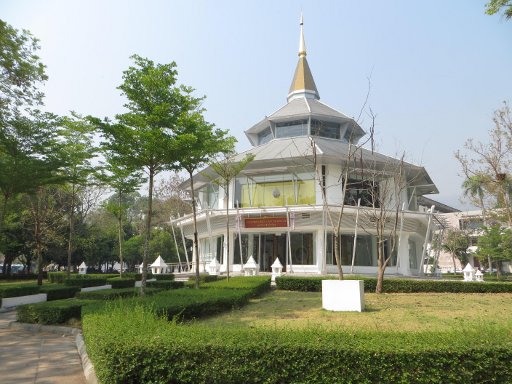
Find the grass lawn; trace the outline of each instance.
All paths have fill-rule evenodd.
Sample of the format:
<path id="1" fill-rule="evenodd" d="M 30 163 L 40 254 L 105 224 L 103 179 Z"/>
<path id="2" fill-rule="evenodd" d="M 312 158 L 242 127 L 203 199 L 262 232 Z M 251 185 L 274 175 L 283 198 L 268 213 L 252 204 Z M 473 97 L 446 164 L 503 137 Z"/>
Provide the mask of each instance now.
<path id="1" fill-rule="evenodd" d="M 475 294 L 421 293 L 365 294 L 366 311 L 361 313 L 353 312 L 333 312 L 322 310 L 321 293 L 315 292 L 301 292 L 276 290 L 257 299 L 253 299 L 250 304 L 241 309 L 198 321 L 198 324 L 216 327 L 232 327 L 309 328 L 313 327 L 346 331 L 384 331 L 429 332 L 462 331 L 468 329 L 504 328 L 512 331 L 512 294 Z"/>

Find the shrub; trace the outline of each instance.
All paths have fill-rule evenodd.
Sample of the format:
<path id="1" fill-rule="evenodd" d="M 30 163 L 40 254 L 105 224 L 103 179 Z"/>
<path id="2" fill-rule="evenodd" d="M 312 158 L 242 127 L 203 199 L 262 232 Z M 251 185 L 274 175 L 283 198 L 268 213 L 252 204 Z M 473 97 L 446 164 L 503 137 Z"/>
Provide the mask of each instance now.
<path id="1" fill-rule="evenodd" d="M 148 382 L 177 383 L 394 383 L 508 383 L 512 374 L 512 343 L 507 329 L 496 329 L 485 335 L 477 330 L 465 330 L 469 333 L 451 332 L 436 334 L 427 332 L 416 334 L 395 332 L 389 333 L 378 332 L 349 334 L 343 332 L 318 329 L 302 330 L 285 330 L 253 328 L 209 328 L 199 325 L 183 326 L 168 323 L 157 316 L 155 312 L 143 307 L 120 306 L 101 313 L 86 314 L 82 323 L 89 354 L 101 383 L 144 383 Z"/>
<path id="2" fill-rule="evenodd" d="M 244 277 L 238 276 L 240 277 L 233 277 L 228 280 L 227 279 L 223 279 L 203 284 L 203 287 L 221 288 L 240 289 L 247 289 L 251 290 L 253 296 L 260 295 L 266 291 L 270 290 L 271 286 L 270 284 L 271 280 L 269 276 L 258 276 Z"/>
<path id="3" fill-rule="evenodd" d="M 151 277 L 156 279 L 157 280 L 173 280 L 175 279 L 175 275 L 171 273 L 172 274 L 155 274 L 151 275 Z"/>
<path id="4" fill-rule="evenodd" d="M 147 281 L 145 286 L 149 287 L 167 289 L 177 289 L 182 288 L 185 286 L 184 282 L 180 281 L 166 280 L 158 280 L 154 281 Z"/>
<path id="5" fill-rule="evenodd" d="M 199 282 L 202 283 L 206 283 L 215 281 L 225 279 L 225 276 L 212 275 L 206 274 L 200 274 L 199 277 Z M 196 276 L 194 275 L 189 277 L 189 282 L 194 282 L 194 284 L 196 280 Z"/>
<path id="6" fill-rule="evenodd" d="M 7 280 L 5 281 L 13 280 L 17 280 L 15 281 L 22 280 L 35 280 L 39 277 L 38 276 L 37 274 L 29 273 L 23 274 L 25 273 L 13 273 L 15 274 L 8 275 L 0 274 L 0 280 Z M 43 271 L 43 279 L 47 279 L 48 276 L 46 271 Z"/>
<path id="7" fill-rule="evenodd" d="M 47 300 L 50 301 L 64 299 L 73 298 L 76 294 L 76 293 L 80 291 L 80 287 L 73 286 L 55 285 L 43 285 L 39 291 L 43 293 L 47 293 Z"/>
<path id="8" fill-rule="evenodd" d="M 17 318 L 18 322 L 44 324 L 61 324 L 66 322 L 73 318 L 77 319 L 81 319 L 81 309 L 85 302 L 74 299 L 69 299 L 65 300 L 62 300 L 33 304 L 22 305 L 17 307 Z"/>
<path id="9" fill-rule="evenodd" d="M 0 298 L 18 297 L 23 296 L 29 295 L 36 294 L 40 292 L 40 286 L 36 285 L 27 285 L 22 283 L 18 285 L 14 284 L 4 285 L 0 286 Z"/>
<path id="10" fill-rule="evenodd" d="M 512 293 L 512 284 L 504 282 L 475 282 L 453 281 L 431 280 L 395 279 L 386 278 L 383 282 L 383 292 L 390 293 L 419 293 L 423 292 L 470 293 Z M 276 286 L 278 289 L 299 291 L 310 291 L 321 292 L 321 280 L 326 279 L 319 277 L 293 277 L 283 276 L 276 278 Z M 376 278 L 361 278 L 364 282 L 365 292 L 374 292 L 376 287 Z"/>
<path id="11" fill-rule="evenodd" d="M 110 300 L 129 297 L 138 297 L 140 293 L 140 288 L 135 288 L 123 288 L 112 290 L 103 290 L 87 292 L 81 292 L 77 294 L 77 298 L 81 299 L 92 300 Z M 147 296 L 152 295 L 162 291 L 161 289 L 157 288 L 146 288 L 145 293 Z"/>
<path id="12" fill-rule="evenodd" d="M 70 286 L 80 287 L 80 288 L 97 286 L 106 285 L 106 278 L 73 278 L 69 279 L 65 279 L 63 284 Z"/>
<path id="13" fill-rule="evenodd" d="M 114 277 L 116 278 L 111 278 L 107 279 L 107 284 L 111 284 L 113 289 L 125 288 L 134 287 L 135 285 L 135 279 L 133 278 L 126 278 Z"/>
<path id="14" fill-rule="evenodd" d="M 63 284 L 66 278 L 66 272 L 49 272 L 48 275 L 48 279 L 50 283 L 54 283 Z"/>

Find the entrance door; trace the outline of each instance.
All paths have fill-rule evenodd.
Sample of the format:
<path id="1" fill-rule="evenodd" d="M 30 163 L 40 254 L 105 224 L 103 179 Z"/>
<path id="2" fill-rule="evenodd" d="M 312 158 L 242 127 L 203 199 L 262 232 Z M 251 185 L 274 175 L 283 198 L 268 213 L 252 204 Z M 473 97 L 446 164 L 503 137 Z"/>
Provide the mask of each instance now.
<path id="1" fill-rule="evenodd" d="M 286 269 L 286 244 L 287 234 L 284 233 L 280 235 L 272 234 L 261 234 L 261 256 L 259 262 L 260 267 L 260 271 L 265 272 L 271 272 L 271 267 L 277 257 L 278 257 L 280 261 L 283 266 L 283 271 L 287 270 Z"/>

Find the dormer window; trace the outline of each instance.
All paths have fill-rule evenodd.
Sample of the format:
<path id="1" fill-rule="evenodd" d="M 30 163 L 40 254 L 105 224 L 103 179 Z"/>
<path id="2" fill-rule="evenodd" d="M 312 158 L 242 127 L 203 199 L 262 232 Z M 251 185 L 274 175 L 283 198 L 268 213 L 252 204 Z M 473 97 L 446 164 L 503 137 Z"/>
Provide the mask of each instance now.
<path id="1" fill-rule="evenodd" d="M 329 122 L 316 120 L 311 120 L 311 136 L 316 136 L 323 137 L 327 138 L 340 139 L 340 124 L 336 123 Z"/>
<path id="2" fill-rule="evenodd" d="M 297 120 L 286 122 L 280 122 L 276 123 L 276 138 L 278 138 L 304 136 L 308 135 L 308 120 L 305 119 L 301 120 Z"/>
<path id="3" fill-rule="evenodd" d="M 258 143 L 259 145 L 264 144 L 272 140 L 272 133 L 270 127 L 269 127 L 258 133 Z"/>

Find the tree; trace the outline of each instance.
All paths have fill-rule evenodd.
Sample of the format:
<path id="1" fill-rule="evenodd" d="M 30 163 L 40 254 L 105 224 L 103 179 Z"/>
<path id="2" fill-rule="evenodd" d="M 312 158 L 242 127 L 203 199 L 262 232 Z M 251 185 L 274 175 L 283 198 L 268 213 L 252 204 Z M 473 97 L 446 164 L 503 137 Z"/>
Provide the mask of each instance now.
<path id="1" fill-rule="evenodd" d="M 484 255 L 490 257 L 491 260 L 496 263 L 496 271 L 498 280 L 501 276 L 502 261 L 512 259 L 512 230 L 509 228 L 503 228 L 499 223 L 491 226 L 483 228 L 484 232 L 478 239 L 478 248 L 477 255 Z"/>
<path id="2" fill-rule="evenodd" d="M 126 215 L 128 209 L 127 198 L 130 193 L 134 192 L 137 187 L 144 181 L 141 173 L 122 165 L 113 157 L 109 157 L 107 152 L 107 166 L 103 169 L 109 173 L 102 175 L 101 179 L 114 190 L 114 199 L 108 200 L 104 206 L 108 212 L 115 216 L 117 221 L 118 243 L 118 253 L 119 261 L 121 266 L 120 271 L 120 276 L 122 277 L 124 264 L 123 255 L 123 244 L 124 240 L 123 225 L 123 220 Z"/>
<path id="3" fill-rule="evenodd" d="M 448 231 L 444 237 L 443 237 L 441 246 L 443 250 L 449 252 L 452 258 L 454 273 L 456 273 L 456 258 L 460 261 L 462 267 L 467 263 L 468 259 L 467 249 L 470 245 L 470 239 L 468 235 L 465 231 L 454 229 Z"/>
<path id="4" fill-rule="evenodd" d="M 176 134 L 176 147 L 179 152 L 178 166 L 188 172 L 190 183 L 193 215 L 194 235 L 193 241 L 194 245 L 196 272 L 195 288 L 199 288 L 199 258 L 196 205 L 193 177 L 194 173 L 220 153 L 225 154 L 232 152 L 236 141 L 234 137 L 227 135 L 227 132 L 214 127 L 214 125 L 205 121 L 202 115 L 202 110 L 195 110 L 183 114 L 179 121 Z"/>
<path id="5" fill-rule="evenodd" d="M 485 189 L 489 182 L 489 178 L 484 174 L 476 174 L 471 176 L 464 180 L 463 185 L 464 191 L 464 195 L 469 197 L 475 201 L 481 210 L 482 214 L 483 226 L 487 226 L 487 218 L 484 200 L 485 194 Z M 490 257 L 488 256 L 489 269 L 492 269 L 492 262 Z"/>
<path id="6" fill-rule="evenodd" d="M 229 281 L 229 246 L 230 242 L 229 233 L 230 222 L 229 217 L 229 189 L 231 183 L 236 177 L 255 157 L 253 154 L 248 154 L 238 161 L 233 160 L 233 154 L 229 155 L 225 154 L 224 157 L 216 161 L 210 163 L 210 166 L 214 173 L 213 175 L 206 173 L 206 176 L 212 180 L 216 184 L 224 190 L 225 197 L 226 219 L 226 243 L 227 263 L 227 278 Z"/>
<path id="7" fill-rule="evenodd" d="M 46 187 L 40 186 L 35 193 L 26 194 L 24 200 L 26 208 L 23 221 L 32 226 L 34 253 L 37 259 L 38 285 L 42 285 L 43 254 L 47 247 L 52 243 L 58 242 L 62 232 L 60 231 L 63 221 L 64 216 L 61 208 L 58 204 L 56 197 L 57 191 L 55 187 Z"/>
<path id="8" fill-rule="evenodd" d="M 479 188 L 483 189 L 490 201 L 488 203 L 490 210 L 489 214 L 497 215 L 499 220 L 504 220 L 512 227 L 512 208 L 511 204 L 510 193 L 512 182 L 509 174 L 512 163 L 512 115 L 508 104 L 504 103 L 503 107 L 495 111 L 493 120 L 494 126 L 489 132 L 489 143 L 484 143 L 468 139 L 465 144 L 465 152 L 459 150 L 455 154 L 456 159 L 460 162 L 464 176 L 472 184 L 480 184 Z"/>
<path id="9" fill-rule="evenodd" d="M 69 279 L 71 271 L 72 254 L 74 250 L 74 233 L 75 215 L 77 207 L 77 198 L 79 194 L 85 187 L 91 183 L 91 179 L 97 168 L 91 163 L 97 151 L 93 143 L 95 127 L 78 115 L 72 112 L 72 115 L 63 119 L 59 134 L 63 141 L 61 151 L 61 155 L 66 163 L 64 170 L 65 177 L 70 199 L 67 212 L 69 229 L 68 238 L 67 263 L 67 275 Z"/>
<path id="10" fill-rule="evenodd" d="M 370 228 L 375 230 L 377 245 L 377 276 L 376 293 L 382 293 L 384 274 L 387 267 L 396 254 L 398 241 L 398 233 L 400 218 L 400 211 L 402 207 L 402 199 L 403 193 L 411 183 L 406 180 L 404 158 L 406 154 L 402 154 L 399 160 L 390 160 L 384 164 L 378 164 L 374 156 L 375 152 L 372 151 L 372 156 L 361 172 L 361 174 L 365 176 L 366 184 L 364 191 L 369 201 L 368 208 L 363 209 L 363 215 L 367 222 L 363 226 L 366 232 Z"/>
<path id="11" fill-rule="evenodd" d="M 502 11 L 506 19 L 511 19 L 512 17 L 512 2 L 509 0 L 492 0 L 484 6 L 486 6 L 486 13 L 489 15 L 493 15 Z"/>
<path id="12" fill-rule="evenodd" d="M 20 32 L 2 20 L 0 22 L 0 127 L 3 127 L 4 120 L 11 117 L 13 112 L 24 105 L 27 106 L 37 105 L 42 103 L 43 93 L 38 90 L 38 86 L 47 79 L 45 72 L 45 67 L 40 60 L 36 53 L 39 49 L 38 40 L 31 35 L 29 31 L 24 30 Z"/>
<path id="13" fill-rule="evenodd" d="M 151 234 L 153 193 L 155 176 L 161 172 L 172 168 L 177 163 L 178 159 L 175 131 L 179 120 L 184 113 L 197 107 L 202 100 L 191 96 L 193 88 L 176 85 L 177 77 L 176 63 L 156 64 L 151 60 L 135 55 L 131 57 L 135 64 L 123 72 L 123 82 L 118 88 L 127 99 L 125 106 L 128 112 L 116 116 L 117 122 L 113 123 L 107 120 L 92 119 L 102 130 L 105 140 L 105 146 L 117 160 L 120 164 L 130 169 L 143 170 L 148 178 L 148 201 L 145 219 L 145 229 L 143 259 L 143 269 L 141 287 L 141 296 L 145 293 L 149 252 L 149 242 Z"/>

